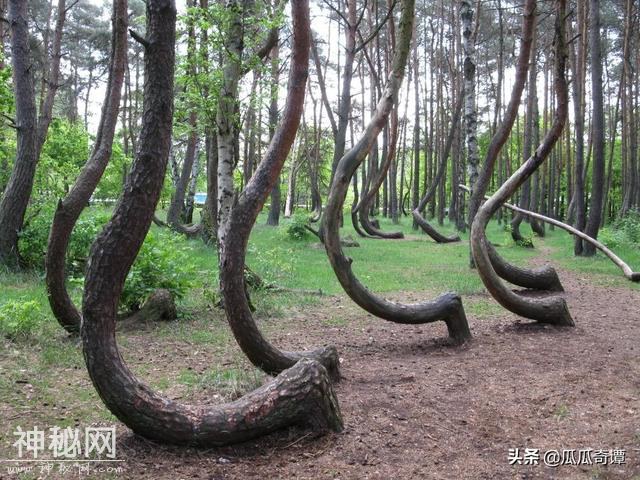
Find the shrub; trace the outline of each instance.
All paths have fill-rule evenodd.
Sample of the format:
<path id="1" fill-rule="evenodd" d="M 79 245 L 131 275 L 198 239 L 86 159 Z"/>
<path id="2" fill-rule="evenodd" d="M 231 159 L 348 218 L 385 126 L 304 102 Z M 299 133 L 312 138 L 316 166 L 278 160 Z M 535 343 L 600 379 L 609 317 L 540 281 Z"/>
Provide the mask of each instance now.
<path id="1" fill-rule="evenodd" d="M 0 332 L 8 338 L 13 339 L 28 337 L 42 321 L 43 315 L 40 306 L 37 301 L 21 299 L 19 300 L 12 300 L 0 305 Z"/>
<path id="2" fill-rule="evenodd" d="M 70 239 L 67 254 L 66 269 L 70 276 L 81 275 L 84 269 L 90 246 L 96 237 L 110 217 L 109 213 L 104 210 L 87 209 L 78 220 Z M 37 270 L 44 270 L 44 264 L 50 227 L 56 208 L 54 204 L 49 203 L 44 205 L 30 221 L 20 234 L 19 245 L 21 256 L 27 266 Z"/>
<path id="3" fill-rule="evenodd" d="M 296 241 L 301 241 L 309 236 L 309 232 L 305 226 L 308 222 L 308 217 L 305 213 L 301 212 L 296 212 L 293 216 L 288 224 L 286 228 L 286 232 L 289 238 Z"/>
<path id="4" fill-rule="evenodd" d="M 182 298 L 189 288 L 193 286 L 193 275 L 196 268 L 189 262 L 189 254 L 182 237 L 169 231 L 155 232 L 151 231 L 147 236 L 143 245 L 127 277 L 125 285 L 120 301 L 121 308 L 128 310 L 136 310 L 155 289 L 162 288 L 169 290 L 176 299 Z"/>
<path id="5" fill-rule="evenodd" d="M 626 216 L 615 221 L 608 227 L 601 229 L 598 237 L 600 241 L 610 248 L 614 248 L 624 245 L 634 246 L 640 243 L 640 210 L 630 210 Z"/>
<path id="6" fill-rule="evenodd" d="M 155 289 L 164 288 L 170 291 L 177 299 L 182 298 L 191 284 L 193 268 L 181 237 L 169 231 L 155 232 L 151 231 L 148 235 L 128 275 L 121 299 L 120 305 L 123 310 L 136 310 Z M 90 208 L 86 210 L 78 221 L 71 237 L 68 249 L 66 266 L 71 285 L 81 286 L 83 282 L 82 278 L 91 244 L 111 216 L 106 210 Z M 21 255 L 29 267 L 43 271 L 49 231 L 55 207 L 47 204 L 21 233 L 20 240 Z"/>

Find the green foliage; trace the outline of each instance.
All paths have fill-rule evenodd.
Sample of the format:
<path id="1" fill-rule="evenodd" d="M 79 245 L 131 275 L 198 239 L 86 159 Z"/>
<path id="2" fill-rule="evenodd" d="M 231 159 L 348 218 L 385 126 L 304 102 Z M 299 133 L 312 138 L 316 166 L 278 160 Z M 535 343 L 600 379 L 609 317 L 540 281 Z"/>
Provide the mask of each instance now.
<path id="1" fill-rule="evenodd" d="M 49 200 L 62 197 L 66 194 L 88 158 L 90 152 L 89 147 L 89 135 L 81 124 L 73 123 L 63 119 L 54 119 L 50 124 L 46 141 L 43 147 L 36 174 L 34 186 L 34 192 L 40 199 Z"/>
<path id="2" fill-rule="evenodd" d="M 6 118 L 0 118 L 0 165 L 4 165 L 8 166 L 13 163 L 13 159 L 15 155 L 15 131 L 10 126 L 10 122 Z M 11 84 L 11 69 L 6 65 L 5 68 L 0 69 L 0 111 L 9 116 L 13 115 L 15 104 Z M 0 168 L 0 193 L 8 182 L 10 172 L 10 168 Z M 0 50 L 0 62 L 4 57 Z"/>
<path id="3" fill-rule="evenodd" d="M 38 302 L 34 300 L 29 300 L 23 298 L 19 300 L 9 300 L 0 306 L 0 332 L 6 337 L 14 340 L 30 336 L 43 319 L 43 314 Z"/>
<path id="4" fill-rule="evenodd" d="M 83 272 L 90 246 L 110 216 L 106 210 L 100 209 L 86 209 L 78 220 L 70 239 L 67 254 L 66 268 L 69 275 L 76 276 Z M 21 254 L 27 266 L 36 270 L 43 270 L 50 227 L 56 206 L 48 202 L 20 233 L 19 246 Z"/>
<path id="5" fill-rule="evenodd" d="M 599 237 L 600 241 L 610 248 L 625 246 L 637 246 L 640 241 L 640 210 L 630 210 L 626 216 L 617 220 L 611 225 L 600 230 Z"/>
<path id="6" fill-rule="evenodd" d="M 251 264 L 260 277 L 264 284 L 269 284 L 280 283 L 283 279 L 291 277 L 294 273 L 292 261 L 295 254 L 294 249 L 270 248 L 262 248 L 258 250 L 254 246 L 250 245 L 247 251 L 255 257 Z"/>
<path id="7" fill-rule="evenodd" d="M 147 236 L 143 245 L 127 277 L 125 285 L 120 301 L 121 308 L 128 310 L 136 310 L 153 291 L 159 288 L 168 289 L 176 299 L 181 299 L 193 285 L 194 268 L 189 258 L 189 251 L 188 247 L 179 235 L 166 231 L 159 232 L 151 231 Z"/>
<path id="8" fill-rule="evenodd" d="M 152 231 L 148 235 L 128 275 L 120 303 L 123 310 L 136 310 L 155 289 L 164 288 L 172 292 L 175 298 L 181 298 L 192 285 L 193 268 L 187 252 L 188 247 L 177 235 L 170 232 L 158 232 Z M 110 213 L 106 209 L 96 208 L 86 209 L 78 221 L 71 237 L 68 249 L 66 267 L 72 284 L 83 285 L 82 276 L 91 245 L 110 217 Z M 20 240 L 20 251 L 27 265 L 36 270 L 43 270 L 50 224 L 55 208 L 47 204 L 21 233 Z"/>
<path id="9" fill-rule="evenodd" d="M 286 231 L 287 235 L 291 240 L 300 241 L 304 240 L 309 237 L 310 233 L 305 226 L 307 225 L 308 221 L 308 215 L 302 212 L 296 212 L 292 217 L 289 222 L 286 226 Z"/>
<path id="10" fill-rule="evenodd" d="M 131 159 L 125 156 L 122 147 L 119 142 L 114 142 L 112 152 L 111 158 L 99 183 L 94 193 L 93 198 L 97 200 L 114 200 L 118 198 L 123 188 L 125 176 L 131 163 Z"/>

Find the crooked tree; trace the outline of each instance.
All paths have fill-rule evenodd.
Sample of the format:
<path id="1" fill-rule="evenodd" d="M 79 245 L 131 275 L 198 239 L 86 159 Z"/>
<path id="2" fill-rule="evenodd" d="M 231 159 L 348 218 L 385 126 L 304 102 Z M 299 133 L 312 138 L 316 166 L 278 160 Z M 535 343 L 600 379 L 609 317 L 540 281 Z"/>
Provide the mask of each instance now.
<path id="1" fill-rule="evenodd" d="M 176 11 L 174 0 L 147 0 L 147 35 L 144 40 L 146 78 L 144 92 L 142 127 L 138 143 L 139 148 L 121 198 L 110 220 L 92 246 L 85 282 L 82 329 L 83 351 L 90 377 L 101 398 L 110 411 L 135 432 L 150 439 L 166 443 L 218 446 L 243 441 L 294 424 L 308 425 L 319 431 L 342 428 L 338 404 L 324 366 L 313 360 L 304 359 L 285 371 L 273 381 L 233 402 L 217 406 L 184 405 L 159 395 L 133 375 L 119 353 L 115 336 L 116 306 L 128 272 L 149 229 L 161 190 L 168 160 L 172 130 Z M 307 1 L 293 0 L 295 46 L 291 71 L 303 72 L 302 79 L 292 74 L 292 80 L 300 85 L 303 93 L 306 79 L 309 19 Z M 283 146 L 281 139 L 289 134 L 279 130 L 272 145 Z"/>

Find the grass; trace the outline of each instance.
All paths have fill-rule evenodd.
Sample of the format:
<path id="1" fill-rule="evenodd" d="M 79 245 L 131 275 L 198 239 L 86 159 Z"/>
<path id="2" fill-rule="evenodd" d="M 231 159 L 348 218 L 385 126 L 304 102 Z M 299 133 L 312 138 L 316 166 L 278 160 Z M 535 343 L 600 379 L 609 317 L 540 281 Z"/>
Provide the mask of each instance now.
<path id="1" fill-rule="evenodd" d="M 68 337 L 50 313 L 42 274 L 35 272 L 15 274 L 0 271 L 0 308 L 10 302 L 32 301 L 37 304 L 37 320 L 28 335 L 11 340 L 0 334 L 0 415 L 4 419 L 0 433 L 0 459 L 11 454 L 12 431 L 21 423 L 65 426 L 113 421 L 113 417 L 103 405 L 84 370 L 84 361 L 79 341 Z M 235 398 L 263 383 L 264 375 L 249 365 L 235 343 L 222 311 L 214 306 L 217 300 L 217 257 L 214 250 L 198 241 L 185 239 L 194 265 L 194 286 L 179 304 L 179 321 L 149 326 L 140 331 L 117 334 L 119 345 L 133 370 L 154 387 L 184 399 L 219 397 L 221 401 Z M 463 242 L 438 246 L 426 236 L 412 230 L 410 220 L 404 218 L 398 226 L 381 218 L 381 228 L 386 231 L 402 230 L 407 238 L 397 241 L 358 239 L 361 248 L 346 248 L 347 254 L 353 258 L 354 271 L 365 285 L 374 292 L 391 295 L 395 292 L 436 295 L 448 289 L 462 294 L 467 314 L 475 318 L 500 315 L 503 310 L 486 292 L 476 272 L 469 269 L 468 235 L 463 233 Z M 286 218 L 278 228 L 265 226 L 265 216 L 260 216 L 251 236 L 247 264 L 266 281 L 289 289 L 321 291 L 330 295 L 341 295 L 343 291 L 332 270 L 323 247 L 312 236 L 300 242 L 289 239 L 286 233 Z M 618 269 L 602 255 L 587 259 L 572 257 L 572 238 L 562 230 L 549 231 L 545 239 L 534 238 L 535 250 L 515 246 L 506 230 L 491 222 L 487 235 L 505 258 L 521 265 L 543 252 L 553 264 L 588 275 L 603 285 L 623 285 L 629 288 L 640 288 L 624 279 Z M 288 292 L 252 291 L 252 299 L 257 308 L 255 317 L 267 335 L 278 332 L 278 322 L 273 320 L 288 314 L 291 309 L 308 310 L 321 301 L 318 296 Z M 176 356 L 173 372 L 158 371 L 151 357 L 139 357 L 135 348 L 142 341 L 150 352 L 156 343 Z M 631 265 L 640 269 L 640 249 L 627 246 L 615 251 Z M 346 327 L 353 321 L 346 315 L 322 319 L 326 327 Z M 197 361 L 208 368 L 197 371 L 179 358 L 179 351 L 198 356 Z M 342 236 L 358 237 L 349 224 L 342 230 Z M 453 228 L 447 223 L 441 230 L 450 234 Z M 530 235 L 529 226 L 523 225 L 523 235 Z M 567 412 L 558 411 L 556 415 L 560 420 Z M 74 297 L 79 300 L 79 290 L 73 290 Z"/>

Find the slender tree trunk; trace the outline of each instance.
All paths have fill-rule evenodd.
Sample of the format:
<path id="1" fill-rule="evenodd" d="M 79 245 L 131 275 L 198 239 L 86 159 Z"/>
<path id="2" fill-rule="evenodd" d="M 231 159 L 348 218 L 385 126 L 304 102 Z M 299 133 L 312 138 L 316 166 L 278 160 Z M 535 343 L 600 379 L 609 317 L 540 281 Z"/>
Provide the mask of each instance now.
<path id="1" fill-rule="evenodd" d="M 11 33 L 12 68 L 15 102 L 17 131 L 16 135 L 17 141 L 16 156 L 12 172 L 0 202 L 0 263 L 11 268 L 19 268 L 18 235 L 23 223 L 33 185 L 38 156 L 36 131 L 37 125 L 32 60 L 29 43 L 28 16 L 27 2 L 23 0 L 9 0 L 9 18 Z"/>
<path id="2" fill-rule="evenodd" d="M 413 63 L 414 99 L 414 120 L 413 139 L 414 145 L 413 152 L 412 205 L 412 210 L 416 209 L 420 201 L 420 154 L 421 150 L 420 135 L 420 103 L 419 80 L 419 64 L 417 52 L 418 46 L 418 42 L 416 37 L 414 44 Z M 414 218 L 413 223 L 413 229 L 418 230 L 418 223 Z"/>
<path id="3" fill-rule="evenodd" d="M 585 189 L 584 182 L 584 106 L 585 70 L 587 43 L 587 16 L 585 10 L 587 2 L 577 2 L 577 23 L 581 36 L 577 44 L 577 51 L 572 46 L 573 88 L 573 97 L 575 125 L 575 142 L 574 185 L 572 202 L 574 203 L 575 215 L 575 228 L 583 232 L 586 224 Z M 575 237 L 574 250 L 574 255 L 582 255 L 584 246 L 582 241 L 579 237 Z"/>
<path id="4" fill-rule="evenodd" d="M 114 136 L 117 124 L 126 59 L 128 14 L 127 9 L 127 0 L 115 0 L 113 9 L 111 54 L 108 83 L 99 126 L 92 154 L 83 168 L 67 196 L 58 203 L 50 231 L 45 262 L 46 270 L 46 283 L 50 306 L 57 320 L 68 332 L 77 334 L 80 329 L 80 314 L 70 298 L 66 288 L 65 262 L 70 237 L 77 220 L 87 204 L 102 176 L 111 156 Z"/>
<path id="5" fill-rule="evenodd" d="M 279 49 L 277 45 L 276 47 L 272 49 L 271 64 L 271 84 L 269 112 L 269 134 L 271 138 L 275 132 L 278 121 L 278 98 L 279 70 L 280 66 L 279 57 Z M 271 202 L 266 223 L 267 225 L 276 226 L 279 224 L 279 220 L 281 207 L 281 196 L 280 175 L 274 185 L 270 195 Z"/>
<path id="6" fill-rule="evenodd" d="M 600 6 L 600 0 L 590 0 L 591 21 L 589 38 L 591 53 L 592 116 L 593 159 L 591 192 L 588 221 L 586 225 L 585 232 L 589 237 L 597 239 L 600 226 L 604 199 L 605 164 L 605 130 L 602 76 L 602 49 L 600 37 L 601 33 Z M 592 243 L 585 243 L 583 253 L 586 257 L 595 255 L 596 249 Z"/>
<path id="7" fill-rule="evenodd" d="M 217 208 L 218 238 L 218 245 L 220 249 L 225 241 L 227 230 L 226 224 L 233 202 L 235 191 L 234 183 L 235 151 L 238 126 L 237 109 L 239 89 L 239 82 L 242 71 L 242 55 L 244 47 L 244 30 L 242 21 L 244 9 L 244 3 L 239 0 L 233 0 L 226 5 L 229 14 L 227 42 L 226 42 L 222 84 L 218 100 L 217 122 L 217 138 L 218 160 L 217 182 L 218 202 Z"/>
<path id="8" fill-rule="evenodd" d="M 474 17 L 473 4 L 471 0 L 461 0 L 460 5 L 460 15 L 462 23 L 464 58 L 464 91 L 465 99 L 464 116 L 467 151 L 467 167 L 469 185 L 474 192 L 479 172 L 479 150 L 477 136 L 477 117 L 476 94 L 476 58 L 473 30 Z"/>

